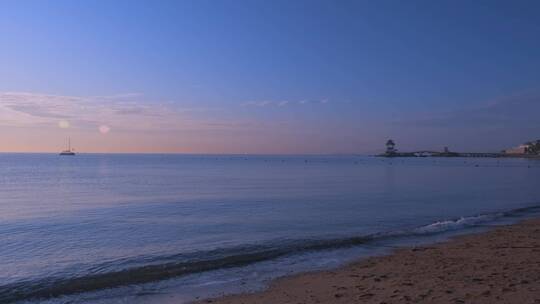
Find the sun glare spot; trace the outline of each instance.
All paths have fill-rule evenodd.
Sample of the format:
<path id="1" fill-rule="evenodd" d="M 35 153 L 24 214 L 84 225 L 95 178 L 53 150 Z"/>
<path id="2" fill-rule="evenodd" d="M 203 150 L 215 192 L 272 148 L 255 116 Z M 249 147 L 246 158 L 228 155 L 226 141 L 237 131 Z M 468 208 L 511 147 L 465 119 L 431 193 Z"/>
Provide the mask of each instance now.
<path id="1" fill-rule="evenodd" d="M 58 126 L 63 129 L 66 129 L 70 127 L 70 123 L 68 121 L 62 120 L 58 122 Z"/>
<path id="2" fill-rule="evenodd" d="M 106 134 L 110 132 L 110 127 L 106 125 L 101 125 L 99 128 L 99 132 L 103 134 Z"/>

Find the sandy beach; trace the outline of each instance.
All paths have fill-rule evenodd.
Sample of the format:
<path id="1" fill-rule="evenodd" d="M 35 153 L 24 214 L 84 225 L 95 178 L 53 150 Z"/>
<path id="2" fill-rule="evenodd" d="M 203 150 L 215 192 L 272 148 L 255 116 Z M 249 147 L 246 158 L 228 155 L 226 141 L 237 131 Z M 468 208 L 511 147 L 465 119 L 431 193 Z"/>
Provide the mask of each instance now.
<path id="1" fill-rule="evenodd" d="M 336 270 L 302 274 L 276 280 L 264 291 L 256 293 L 227 296 L 222 298 L 205 300 L 197 303 L 237 304 L 244 303 L 296 303 L 388 303 L 514 303 L 518 304 L 540 303 L 540 219 L 535 219 L 509 226 L 500 227 L 488 232 L 454 238 L 446 242 L 424 247 L 398 249 L 390 255 L 365 259 Z"/>

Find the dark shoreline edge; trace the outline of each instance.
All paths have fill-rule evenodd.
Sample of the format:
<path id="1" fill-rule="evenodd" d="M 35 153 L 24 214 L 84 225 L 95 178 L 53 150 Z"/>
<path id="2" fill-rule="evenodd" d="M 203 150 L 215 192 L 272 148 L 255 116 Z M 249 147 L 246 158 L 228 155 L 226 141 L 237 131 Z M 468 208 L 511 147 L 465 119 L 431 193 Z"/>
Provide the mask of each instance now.
<path id="1" fill-rule="evenodd" d="M 513 223 L 491 226 L 489 230 L 471 232 L 449 237 L 443 240 L 417 246 L 411 246 L 397 247 L 388 252 L 379 255 L 359 258 L 332 269 L 307 271 L 284 276 L 273 279 L 266 285 L 264 289 L 231 294 L 224 294 L 217 297 L 204 298 L 189 302 L 189 304 L 201 304 L 205 303 L 224 304 L 259 303 L 274 303 L 267 301 L 270 294 L 274 300 L 278 300 L 285 287 L 296 281 L 302 281 L 301 285 L 313 288 L 317 286 L 309 286 L 307 281 L 320 276 L 333 277 L 340 273 L 349 272 L 353 269 L 362 268 L 362 269 L 384 264 L 387 260 L 398 259 L 400 255 L 406 254 L 414 256 L 431 250 L 457 246 L 464 244 L 466 249 L 473 247 L 470 243 L 481 238 L 485 241 L 492 236 L 505 231 L 519 230 L 521 227 L 532 226 L 534 231 L 540 233 L 540 215 L 537 215 L 520 219 Z M 510 249 L 529 249 L 537 251 L 538 261 L 534 263 L 540 270 L 540 239 L 536 245 L 523 246 L 507 244 L 507 246 L 494 246 L 495 248 Z M 524 302 L 518 299 L 513 301 L 503 300 L 498 296 L 495 300 L 488 298 L 486 303 L 513 303 L 520 304 Z M 344 287 L 337 287 L 336 292 L 332 298 L 337 303 L 348 303 L 339 292 Z M 291 303 L 312 303 L 306 298 L 293 297 L 291 302 L 281 299 L 280 304 Z M 454 297 L 451 301 L 445 301 L 440 303 L 467 303 L 463 300 Z M 380 303 L 370 301 L 373 294 L 369 293 L 362 294 L 371 296 L 361 303 Z M 536 303 L 540 303 L 540 289 L 538 289 Z M 540 274 L 535 282 L 537 287 L 540 287 Z M 316 300 L 316 303 L 334 303 L 334 301 L 324 301 Z M 488 297 L 491 293 L 483 291 L 481 295 Z M 521 280 L 520 284 L 530 284 L 528 280 Z M 403 303 L 411 301 L 410 297 L 405 297 Z M 473 278 L 472 281 L 480 282 L 484 279 Z M 509 289 L 503 287 L 500 291 L 505 292 Z M 328 286 L 336 282 L 326 281 Z M 387 303 L 402 303 L 402 301 L 393 301 Z M 349 303 L 358 299 L 349 299 Z M 354 274 L 350 277 L 360 277 Z M 516 286 L 511 283 L 507 286 Z M 472 301 L 472 303 L 485 303 Z M 449 289 L 444 292 L 449 293 Z M 375 278 L 376 282 L 380 280 Z"/>
<path id="2" fill-rule="evenodd" d="M 304 252 L 331 249 L 349 248 L 360 245 L 370 246 L 370 243 L 388 240 L 398 240 L 404 238 L 419 238 L 442 235 L 454 231 L 466 234 L 474 233 L 470 228 L 481 228 L 483 223 L 493 223 L 501 219 L 522 217 L 540 212 L 540 205 L 530 205 L 530 206 L 506 211 L 487 213 L 436 222 L 409 230 L 395 231 L 365 236 L 325 240 L 308 240 L 300 244 L 294 243 L 284 248 L 275 248 L 271 246 L 267 248 L 256 247 L 254 251 L 232 256 L 225 256 L 212 260 L 204 260 L 192 262 L 175 262 L 144 266 L 110 273 L 106 273 L 73 278 L 60 278 L 52 277 L 39 281 L 34 282 L 30 281 L 0 286 L 0 301 L 10 303 L 25 300 L 44 300 L 69 295 L 91 292 L 119 287 L 155 282 L 194 273 L 200 273 L 211 270 L 231 268 L 245 266 L 267 260 Z M 438 225 L 442 225 L 444 229 L 438 231 Z M 445 225 L 451 225 L 450 229 Z M 244 250 L 250 248 L 240 248 Z"/>

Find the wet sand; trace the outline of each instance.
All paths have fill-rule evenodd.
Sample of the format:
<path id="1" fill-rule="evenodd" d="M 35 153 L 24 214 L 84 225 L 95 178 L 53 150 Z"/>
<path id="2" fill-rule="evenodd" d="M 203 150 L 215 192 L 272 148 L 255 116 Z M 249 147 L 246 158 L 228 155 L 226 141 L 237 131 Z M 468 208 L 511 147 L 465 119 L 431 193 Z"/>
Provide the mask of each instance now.
<path id="1" fill-rule="evenodd" d="M 540 219 L 534 219 L 510 226 L 500 227 L 488 232 L 454 238 L 446 242 L 424 247 L 399 249 L 387 256 L 368 258 L 336 270 L 302 274 L 276 280 L 264 291 L 256 293 L 227 296 L 216 299 L 205 300 L 197 303 L 239 304 L 258 303 L 300 304 L 315 303 L 459 303 L 514 303 L 519 304 L 540 303 Z"/>

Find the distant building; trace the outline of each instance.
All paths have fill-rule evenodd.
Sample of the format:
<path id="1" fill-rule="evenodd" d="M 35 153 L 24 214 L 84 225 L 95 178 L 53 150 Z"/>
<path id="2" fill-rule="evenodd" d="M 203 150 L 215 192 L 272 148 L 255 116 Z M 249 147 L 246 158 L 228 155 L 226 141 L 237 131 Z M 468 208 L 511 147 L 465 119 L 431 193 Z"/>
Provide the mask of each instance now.
<path id="1" fill-rule="evenodd" d="M 528 154 L 530 153 L 531 145 L 527 144 L 525 144 L 509 149 L 505 150 L 504 153 L 507 154 Z"/>

